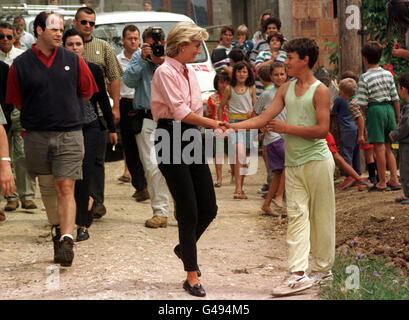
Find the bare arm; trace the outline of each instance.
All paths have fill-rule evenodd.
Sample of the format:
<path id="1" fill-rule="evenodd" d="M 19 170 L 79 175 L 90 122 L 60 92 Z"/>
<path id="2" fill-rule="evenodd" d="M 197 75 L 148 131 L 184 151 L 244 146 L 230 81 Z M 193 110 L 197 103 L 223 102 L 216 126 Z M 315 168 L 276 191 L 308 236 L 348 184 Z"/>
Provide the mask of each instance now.
<path id="1" fill-rule="evenodd" d="M 119 107 L 120 93 L 120 78 L 118 78 L 107 85 L 107 90 L 109 94 L 113 101 L 112 114 L 113 112 L 114 122 L 118 123 L 120 119 Z"/>
<path id="2" fill-rule="evenodd" d="M 0 160 L 0 186 L 1 192 L 3 196 L 10 196 L 14 193 L 15 189 L 15 184 L 10 162 L 6 160 Z M 0 158 L 8 158 L 9 156 L 8 142 L 6 133 L 4 127 L 0 124 Z"/>
<path id="3" fill-rule="evenodd" d="M 288 87 L 290 83 L 286 83 L 279 88 L 273 100 L 264 112 L 262 112 L 259 116 L 237 123 L 227 125 L 234 130 L 245 129 L 259 129 L 265 127 L 268 122 L 273 119 L 281 112 L 284 107 L 285 103 L 285 97 Z"/>
<path id="4" fill-rule="evenodd" d="M 218 119 L 223 119 L 223 113 L 227 105 L 229 100 L 230 100 L 231 92 L 230 86 L 227 86 L 225 90 L 222 95 L 222 99 L 220 103 L 220 106 L 218 112 L 219 112 L 218 117 Z"/>
<path id="5" fill-rule="evenodd" d="M 365 143 L 364 138 L 364 125 L 365 127 L 364 118 L 361 116 L 357 118 L 358 134 L 357 143 L 359 144 L 363 144 Z"/>
<path id="6" fill-rule="evenodd" d="M 398 101 L 394 102 L 393 101 L 393 106 L 395 114 L 395 119 L 397 124 L 399 122 L 400 112 L 400 102 Z"/>
<path id="7" fill-rule="evenodd" d="M 184 118 L 183 118 L 182 122 L 190 124 L 214 129 L 220 128 L 219 123 L 218 121 L 201 116 L 191 112 Z"/>

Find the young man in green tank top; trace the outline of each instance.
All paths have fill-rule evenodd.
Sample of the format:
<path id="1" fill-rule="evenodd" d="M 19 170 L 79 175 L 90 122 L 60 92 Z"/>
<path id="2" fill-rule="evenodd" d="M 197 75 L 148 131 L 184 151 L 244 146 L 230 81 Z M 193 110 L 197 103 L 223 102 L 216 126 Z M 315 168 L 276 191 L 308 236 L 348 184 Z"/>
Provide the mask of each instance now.
<path id="1" fill-rule="evenodd" d="M 259 116 L 239 123 L 226 125 L 235 130 L 267 127 L 271 131 L 284 134 L 285 138 L 286 189 L 288 222 L 287 238 L 288 250 L 289 275 L 285 282 L 286 286 L 298 290 L 310 287 L 314 284 L 321 284 L 326 281 L 333 280 L 331 270 L 334 262 L 335 252 L 335 196 L 333 178 L 335 165 L 331 154 L 327 146 L 325 139 L 329 131 L 330 115 L 330 96 L 328 88 L 314 77 L 312 69 L 318 58 L 319 49 L 314 40 L 306 38 L 292 40 L 285 45 L 287 56 L 285 63 L 288 68 L 288 75 L 297 79 L 281 86 L 268 108 Z M 306 275 L 310 250 L 315 261 L 312 271 L 311 278 Z M 283 122 L 274 118 L 280 113 L 285 105 L 287 109 L 287 121 Z"/>

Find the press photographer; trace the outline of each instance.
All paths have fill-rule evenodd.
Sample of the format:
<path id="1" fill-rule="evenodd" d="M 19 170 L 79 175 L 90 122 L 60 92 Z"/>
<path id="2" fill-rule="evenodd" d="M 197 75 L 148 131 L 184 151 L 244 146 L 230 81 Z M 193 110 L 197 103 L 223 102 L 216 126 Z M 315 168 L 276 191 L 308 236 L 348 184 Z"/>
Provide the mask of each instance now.
<path id="1" fill-rule="evenodd" d="M 165 228 L 167 224 L 169 202 L 167 185 L 156 163 L 154 163 L 150 157 L 150 153 L 154 148 L 154 143 L 150 139 L 155 130 L 157 125 L 152 118 L 150 103 L 151 95 L 151 85 L 152 77 L 157 67 L 164 62 L 164 50 L 163 46 L 165 35 L 162 29 L 149 27 L 142 33 L 143 42 L 142 49 L 135 52 L 132 57 L 124 73 L 123 78 L 124 84 L 130 88 L 135 88 L 133 103 L 133 110 L 128 113 L 133 126 L 140 159 L 144 168 L 148 191 L 150 196 L 153 213 L 153 217 L 145 222 L 146 227 L 155 228 Z"/>
<path id="2" fill-rule="evenodd" d="M 165 34 L 161 28 L 149 27 L 144 32 L 142 37 L 144 42 L 142 46 L 142 51 L 141 58 L 151 63 L 152 72 L 154 72 L 158 66 L 164 62 L 164 47 L 163 43 L 165 38 Z"/>

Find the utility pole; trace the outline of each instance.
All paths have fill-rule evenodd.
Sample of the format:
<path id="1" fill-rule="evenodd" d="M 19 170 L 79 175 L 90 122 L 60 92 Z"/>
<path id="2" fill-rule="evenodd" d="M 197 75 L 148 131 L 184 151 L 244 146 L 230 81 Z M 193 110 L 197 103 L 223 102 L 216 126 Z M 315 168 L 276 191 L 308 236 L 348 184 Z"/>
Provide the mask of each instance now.
<path id="1" fill-rule="evenodd" d="M 362 72 L 362 57 L 361 53 L 362 43 L 362 17 L 361 13 L 362 7 L 362 0 L 337 0 L 338 10 L 339 41 L 339 73 L 341 74 L 345 71 L 351 71 L 359 76 Z"/>

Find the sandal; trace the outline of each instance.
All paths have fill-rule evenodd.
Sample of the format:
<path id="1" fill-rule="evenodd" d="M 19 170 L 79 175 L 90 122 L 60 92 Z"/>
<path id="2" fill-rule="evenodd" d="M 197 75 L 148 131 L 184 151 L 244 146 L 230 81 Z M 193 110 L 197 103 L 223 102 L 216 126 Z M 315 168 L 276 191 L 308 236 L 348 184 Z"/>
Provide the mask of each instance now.
<path id="1" fill-rule="evenodd" d="M 363 180 L 362 180 L 357 183 L 358 189 L 358 191 L 363 191 L 367 189 L 369 190 L 373 185 L 367 180 L 365 179 Z"/>
<path id="2" fill-rule="evenodd" d="M 232 198 L 237 199 L 248 199 L 248 198 L 243 191 L 241 192 L 234 193 L 234 197 Z"/>
<path id="3" fill-rule="evenodd" d="M 399 190 L 402 188 L 401 185 L 394 185 L 396 186 L 389 184 L 391 183 L 387 182 L 387 186 L 391 189 L 390 190 L 394 191 Z"/>
<path id="4" fill-rule="evenodd" d="M 216 182 L 214 185 L 214 187 L 218 188 L 222 186 L 222 182 Z"/>

